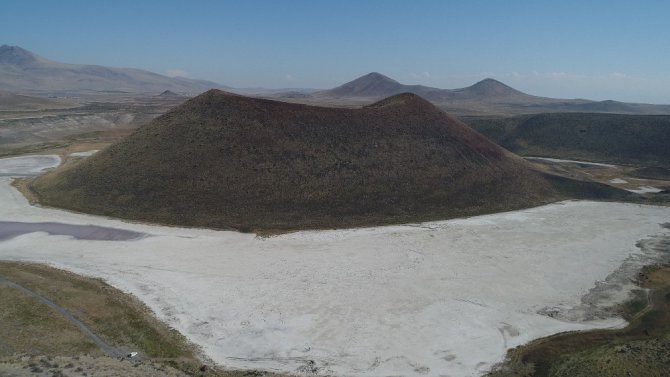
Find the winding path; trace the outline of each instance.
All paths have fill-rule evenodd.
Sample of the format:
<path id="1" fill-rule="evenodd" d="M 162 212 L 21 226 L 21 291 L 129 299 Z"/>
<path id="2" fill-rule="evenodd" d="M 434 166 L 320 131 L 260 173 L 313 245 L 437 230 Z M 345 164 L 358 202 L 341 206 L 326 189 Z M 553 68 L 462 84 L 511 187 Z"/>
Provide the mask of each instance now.
<path id="1" fill-rule="evenodd" d="M 5 278 L 0 276 L 0 285 L 5 285 L 14 288 L 48 306 L 58 312 L 67 320 L 74 325 L 87 337 L 103 351 L 108 357 L 118 357 L 124 354 L 105 342 L 68 311 L 64 308 L 58 305 L 52 301 L 44 297 L 33 291 Z"/>

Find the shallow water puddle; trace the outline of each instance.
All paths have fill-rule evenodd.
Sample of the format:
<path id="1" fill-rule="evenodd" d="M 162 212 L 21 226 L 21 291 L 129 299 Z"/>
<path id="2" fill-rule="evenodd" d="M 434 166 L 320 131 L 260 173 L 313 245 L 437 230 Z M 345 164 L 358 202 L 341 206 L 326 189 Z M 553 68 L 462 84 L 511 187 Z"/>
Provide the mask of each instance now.
<path id="1" fill-rule="evenodd" d="M 114 241 L 123 241 L 136 240 L 147 236 L 148 234 L 121 229 L 89 225 L 83 225 L 67 224 L 51 222 L 40 222 L 36 223 L 24 222 L 0 221 L 0 241 L 10 239 L 25 234 L 36 232 L 44 232 L 53 235 L 64 235 L 71 236 L 79 240 Z"/>
<path id="2" fill-rule="evenodd" d="M 56 155 L 38 155 L 34 156 L 23 156 L 4 158 L 0 159 L 0 176 L 27 176 L 38 175 L 46 169 L 57 167 L 61 162 L 61 158 Z"/>

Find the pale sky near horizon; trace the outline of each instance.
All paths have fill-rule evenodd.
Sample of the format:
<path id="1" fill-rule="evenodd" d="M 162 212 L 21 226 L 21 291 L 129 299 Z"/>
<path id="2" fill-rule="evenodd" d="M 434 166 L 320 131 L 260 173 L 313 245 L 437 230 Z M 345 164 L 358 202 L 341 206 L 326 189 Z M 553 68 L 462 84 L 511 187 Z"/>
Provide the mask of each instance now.
<path id="1" fill-rule="evenodd" d="M 444 88 L 465 87 L 489 76 L 530 94 L 564 98 L 612 99 L 631 102 L 670 103 L 670 0 L 626 1 L 532 1 L 528 0 L 450 1 L 341 0 L 149 1 L 68 1 L 0 0 L 0 44 L 17 45 L 49 59 L 63 62 L 139 68 L 164 74 L 211 80 L 234 87 L 297 87 L 330 88 L 372 71 L 380 72 L 405 84 L 420 84 Z"/>

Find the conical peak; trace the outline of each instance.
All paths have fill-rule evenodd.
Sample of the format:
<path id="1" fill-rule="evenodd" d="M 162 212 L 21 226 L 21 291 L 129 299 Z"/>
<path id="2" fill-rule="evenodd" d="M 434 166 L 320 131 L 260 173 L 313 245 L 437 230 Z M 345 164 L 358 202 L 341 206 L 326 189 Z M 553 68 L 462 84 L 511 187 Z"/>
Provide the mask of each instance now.
<path id="1" fill-rule="evenodd" d="M 370 108 L 383 108 L 395 106 L 412 106 L 414 107 L 419 106 L 432 109 L 437 109 L 434 105 L 420 96 L 416 94 L 409 92 L 406 92 L 391 96 L 374 103 L 365 107 Z"/>
<path id="2" fill-rule="evenodd" d="M 2 45 L 0 48 L 0 63 L 19 65 L 27 64 L 38 60 L 38 57 L 34 54 L 20 47 L 16 46 Z"/>
<path id="3" fill-rule="evenodd" d="M 504 95 L 509 94 L 520 93 L 518 91 L 499 81 L 491 78 L 487 78 L 476 83 L 467 89 L 473 90 L 479 94 L 490 95 Z"/>
<path id="4" fill-rule="evenodd" d="M 372 72 L 360 77 L 353 81 L 360 80 L 381 81 L 392 82 L 397 83 L 397 81 L 392 79 L 389 77 L 377 72 Z"/>

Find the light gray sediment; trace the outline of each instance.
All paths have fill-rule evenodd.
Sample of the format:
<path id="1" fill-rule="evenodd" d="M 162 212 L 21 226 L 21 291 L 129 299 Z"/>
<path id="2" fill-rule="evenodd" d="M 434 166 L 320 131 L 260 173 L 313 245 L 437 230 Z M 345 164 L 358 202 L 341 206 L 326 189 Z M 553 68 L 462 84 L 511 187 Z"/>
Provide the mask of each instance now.
<path id="1" fill-rule="evenodd" d="M 541 308 L 538 313 L 562 320 L 571 321 L 585 321 L 617 317 L 620 313 L 619 308 L 621 304 L 631 299 L 634 291 L 645 290 L 637 285 L 637 279 L 640 272 L 645 266 L 664 265 L 670 264 L 670 233 L 666 230 L 670 228 L 670 223 L 659 224 L 662 229 L 659 233 L 638 241 L 635 246 L 639 249 L 639 253 L 634 254 L 627 258 L 620 267 L 609 275 L 602 281 L 597 281 L 594 286 L 581 300 L 581 304 L 572 308 L 550 307 Z"/>
<path id="2" fill-rule="evenodd" d="M 6 240 L 24 234 L 36 232 L 44 232 L 53 235 L 62 235 L 71 236 L 80 240 L 109 241 L 124 241 L 137 240 L 149 236 L 145 233 L 137 232 L 121 229 L 91 225 L 81 225 L 50 222 L 30 222 L 0 221 L 0 240 Z"/>

